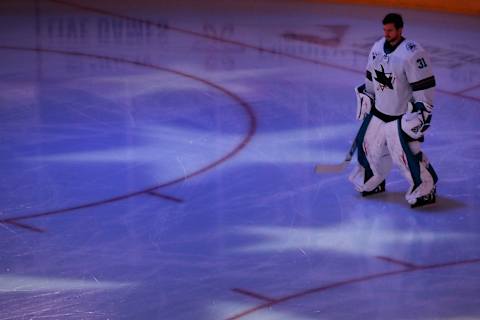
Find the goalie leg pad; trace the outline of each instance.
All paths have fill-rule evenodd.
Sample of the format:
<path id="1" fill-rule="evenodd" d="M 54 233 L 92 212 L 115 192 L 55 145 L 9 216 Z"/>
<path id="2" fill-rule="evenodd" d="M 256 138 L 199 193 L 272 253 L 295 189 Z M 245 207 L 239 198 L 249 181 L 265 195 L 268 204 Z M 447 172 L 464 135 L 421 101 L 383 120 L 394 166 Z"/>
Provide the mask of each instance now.
<path id="1" fill-rule="evenodd" d="M 392 156 L 393 162 L 400 167 L 402 173 L 409 182 L 410 187 L 405 197 L 408 203 L 413 205 L 422 198 L 431 194 L 435 188 L 438 178 L 432 166 L 429 162 L 427 158 L 420 149 L 421 144 L 417 141 L 407 142 L 406 134 L 401 127 L 401 120 L 387 124 L 387 142 L 388 148 Z"/>
<path id="2" fill-rule="evenodd" d="M 356 190 L 360 192 L 372 192 L 383 183 L 391 168 L 392 162 L 386 143 L 385 128 L 386 123 L 371 115 L 367 115 L 361 128 L 365 127 L 365 134 L 359 134 L 359 138 L 357 142 L 359 147 L 357 155 L 359 164 L 353 171 L 349 178 L 354 185 Z"/>

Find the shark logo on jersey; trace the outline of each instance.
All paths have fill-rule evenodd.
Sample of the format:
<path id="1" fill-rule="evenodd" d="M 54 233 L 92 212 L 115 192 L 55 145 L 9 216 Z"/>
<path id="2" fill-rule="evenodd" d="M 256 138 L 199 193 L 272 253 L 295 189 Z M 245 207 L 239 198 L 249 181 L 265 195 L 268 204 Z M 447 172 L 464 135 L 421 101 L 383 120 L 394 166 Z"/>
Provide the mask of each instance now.
<path id="1" fill-rule="evenodd" d="M 375 75 L 376 75 L 375 79 L 380 85 L 380 89 L 382 89 L 382 92 L 385 87 L 386 87 L 393 90 L 393 83 L 395 79 L 392 75 L 392 73 L 386 73 L 385 70 L 381 64 L 380 66 L 381 70 L 379 72 L 376 68 L 375 71 Z"/>
<path id="2" fill-rule="evenodd" d="M 406 49 L 412 52 L 414 52 L 416 50 L 417 46 L 415 43 L 416 42 L 408 41 L 406 44 Z"/>
<path id="3" fill-rule="evenodd" d="M 388 88 L 393 90 L 393 86 L 394 78 L 391 73 L 385 73 L 383 65 L 380 65 L 381 69 L 380 71 L 375 69 L 375 73 L 376 75 L 375 80 L 381 85 L 379 85 L 382 91 L 383 91 L 385 87 L 389 87 Z"/>

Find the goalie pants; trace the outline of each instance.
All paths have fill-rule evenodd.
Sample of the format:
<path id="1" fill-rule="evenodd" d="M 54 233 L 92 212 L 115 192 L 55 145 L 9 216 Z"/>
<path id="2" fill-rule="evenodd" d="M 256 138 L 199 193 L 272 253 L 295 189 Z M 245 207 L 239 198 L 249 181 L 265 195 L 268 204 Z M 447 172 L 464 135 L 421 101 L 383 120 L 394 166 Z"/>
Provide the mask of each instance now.
<path id="1" fill-rule="evenodd" d="M 392 162 L 396 164 L 410 184 L 410 187 L 406 195 L 406 200 L 410 203 L 415 203 L 416 199 L 420 197 L 428 194 L 433 190 L 438 179 L 434 170 L 425 154 L 420 150 L 421 144 L 419 141 L 413 141 L 401 130 L 400 119 L 386 122 L 369 113 L 364 120 L 357 136 L 358 156 L 358 164 L 351 174 L 349 178 L 358 192 L 368 191 L 372 191 L 385 179 L 392 167 Z"/>

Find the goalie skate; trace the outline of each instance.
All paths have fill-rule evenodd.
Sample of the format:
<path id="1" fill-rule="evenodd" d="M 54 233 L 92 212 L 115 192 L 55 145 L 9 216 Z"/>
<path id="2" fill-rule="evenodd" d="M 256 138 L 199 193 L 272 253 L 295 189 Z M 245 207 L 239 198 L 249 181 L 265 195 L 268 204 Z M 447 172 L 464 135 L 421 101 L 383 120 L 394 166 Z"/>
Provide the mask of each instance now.
<path id="1" fill-rule="evenodd" d="M 426 205 L 433 204 L 436 202 L 436 188 L 435 188 L 428 194 L 417 198 L 415 203 L 411 204 L 411 208 L 413 208 L 422 207 Z"/>
<path id="2" fill-rule="evenodd" d="M 386 191 L 385 184 L 385 180 L 383 180 L 376 188 L 371 191 L 363 191 L 362 194 L 363 197 L 369 196 L 374 194 L 381 193 Z"/>

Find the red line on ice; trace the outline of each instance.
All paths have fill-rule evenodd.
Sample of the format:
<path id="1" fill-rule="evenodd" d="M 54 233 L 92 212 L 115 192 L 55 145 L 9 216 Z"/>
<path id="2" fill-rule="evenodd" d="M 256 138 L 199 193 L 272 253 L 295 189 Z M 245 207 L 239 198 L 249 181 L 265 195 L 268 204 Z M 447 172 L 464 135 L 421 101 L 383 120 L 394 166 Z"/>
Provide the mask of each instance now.
<path id="1" fill-rule="evenodd" d="M 322 61 L 286 53 L 271 49 L 261 47 L 238 41 L 210 35 L 188 30 L 156 23 L 146 20 L 118 14 L 108 11 L 59 0 L 50 0 L 50 1 L 91 12 L 149 24 L 154 25 L 160 28 L 207 39 L 235 45 L 250 49 L 277 55 L 301 61 L 359 74 L 364 74 L 364 71 L 328 63 Z M 428 269 L 441 268 L 451 266 L 474 263 L 480 262 L 480 259 L 469 260 L 426 266 L 419 266 L 384 257 L 377 257 L 390 262 L 404 265 L 406 269 L 402 270 L 375 274 L 367 276 L 349 279 L 322 287 L 310 289 L 305 291 L 267 302 L 254 308 L 248 310 L 227 319 L 238 319 L 256 311 L 262 309 L 296 298 L 310 294 L 350 284 L 367 281 L 388 276 Z M 479 87 L 477 86 L 457 92 L 453 92 L 439 89 L 437 91 L 444 94 L 476 101 L 480 101 L 480 98 L 464 95 L 463 93 Z M 270 299 L 243 289 L 232 289 L 235 291 L 262 299 Z"/>
<path id="2" fill-rule="evenodd" d="M 284 302 L 294 299 L 304 297 L 304 296 L 340 287 L 362 282 L 366 282 L 377 279 L 401 274 L 405 273 L 423 271 L 421 270 L 435 269 L 478 263 L 480 262 L 480 259 L 471 259 L 467 260 L 420 266 L 416 266 L 416 268 L 409 268 L 394 271 L 384 272 L 363 276 L 342 280 L 320 287 L 308 289 L 303 291 L 278 298 L 273 301 L 264 303 L 229 317 L 225 320 L 232 320 L 239 319 L 260 310 L 265 309 Z"/>
<path id="3" fill-rule="evenodd" d="M 477 84 L 477 85 L 469 87 L 460 91 L 456 92 L 458 94 L 462 94 L 469 91 L 479 88 L 480 88 L 480 84 Z"/>
<path id="4" fill-rule="evenodd" d="M 276 299 L 270 298 L 260 294 L 247 290 L 239 288 L 233 288 L 232 291 L 245 295 L 251 297 L 261 300 L 272 302 L 276 301 Z"/>
<path id="5" fill-rule="evenodd" d="M 153 191 L 149 191 L 148 194 L 164 199 L 179 203 L 182 203 L 183 201 L 182 199 L 175 197 L 163 194 L 161 194 L 157 192 Z"/>
<path id="6" fill-rule="evenodd" d="M 260 52 L 272 54 L 296 60 L 319 65 L 349 72 L 360 74 L 364 74 L 366 71 L 347 67 L 340 65 L 328 63 L 320 60 L 309 58 L 287 53 L 276 50 L 263 47 L 236 40 L 228 39 L 222 37 L 209 35 L 203 33 L 158 23 L 145 19 L 137 18 L 101 9 L 61 0 L 49 0 L 52 2 L 60 4 L 85 11 L 99 14 L 147 24 L 155 26 L 159 28 L 184 34 L 228 44 L 239 46 L 244 48 L 256 50 Z M 444 94 L 472 100 L 480 101 L 480 98 L 472 96 L 463 95 L 462 92 L 453 92 L 440 89 L 437 89 L 437 91 Z"/>
<path id="7" fill-rule="evenodd" d="M 257 122 L 252 106 L 234 93 L 221 86 L 210 81 L 191 74 L 169 68 L 151 64 L 114 57 L 71 51 L 67 51 L 43 48 L 20 47 L 10 46 L 0 46 L 0 49 L 34 52 L 40 52 L 96 59 L 108 60 L 120 63 L 124 63 L 171 73 L 196 81 L 200 82 L 221 92 L 235 101 L 246 112 L 249 127 L 242 141 L 229 152 L 220 158 L 197 170 L 172 180 L 134 192 L 106 199 L 59 209 L 7 218 L 0 220 L 0 223 L 6 223 L 15 224 L 14 222 L 21 220 L 61 214 L 72 211 L 94 207 L 107 204 L 136 196 L 142 194 L 148 194 L 158 189 L 184 181 L 209 171 L 237 155 L 242 150 L 249 144 L 256 132 Z"/>
<path id="8" fill-rule="evenodd" d="M 420 268 L 419 266 L 411 263 L 388 257 L 382 256 L 377 256 L 376 258 L 392 263 L 396 264 L 409 268 Z"/>
<path id="9" fill-rule="evenodd" d="M 19 222 L 14 219 L 8 219 L 0 221 L 0 223 L 5 224 L 9 224 L 25 229 L 35 232 L 42 233 L 46 231 L 43 229 L 26 224 L 25 223 L 21 223 Z"/>

